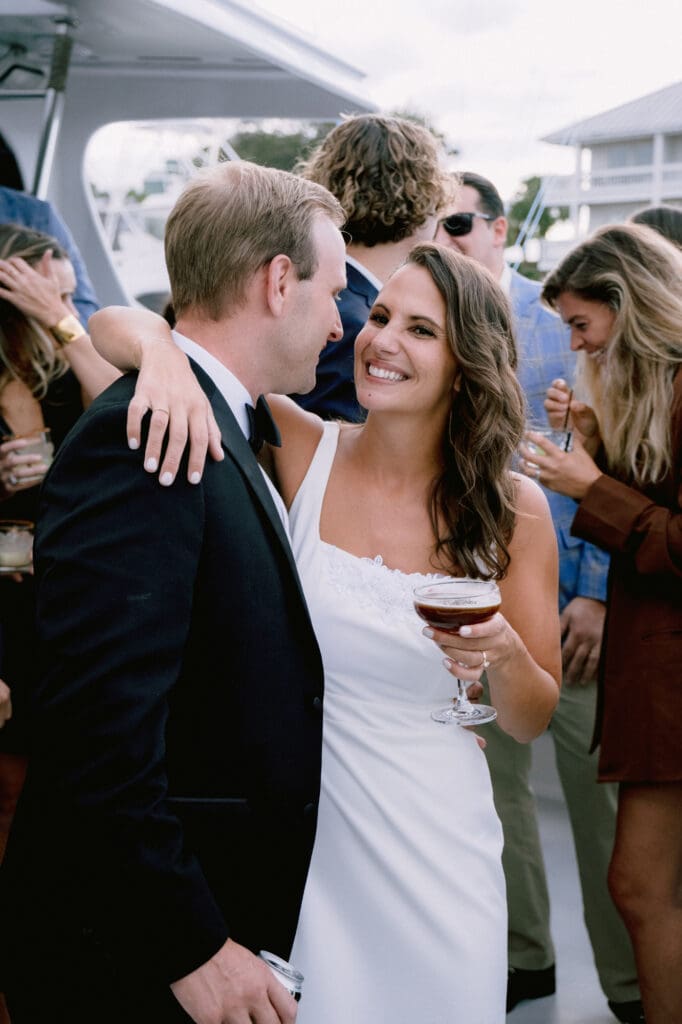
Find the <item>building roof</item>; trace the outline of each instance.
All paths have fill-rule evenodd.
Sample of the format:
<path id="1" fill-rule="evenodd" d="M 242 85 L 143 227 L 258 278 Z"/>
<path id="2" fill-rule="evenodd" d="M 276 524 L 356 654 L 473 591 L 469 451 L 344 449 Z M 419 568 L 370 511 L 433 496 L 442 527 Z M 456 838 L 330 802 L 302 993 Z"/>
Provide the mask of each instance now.
<path id="1" fill-rule="evenodd" d="M 589 144 L 648 136 L 658 133 L 682 132 L 682 80 L 664 88 L 570 125 L 544 137 L 542 141 L 562 145 Z"/>

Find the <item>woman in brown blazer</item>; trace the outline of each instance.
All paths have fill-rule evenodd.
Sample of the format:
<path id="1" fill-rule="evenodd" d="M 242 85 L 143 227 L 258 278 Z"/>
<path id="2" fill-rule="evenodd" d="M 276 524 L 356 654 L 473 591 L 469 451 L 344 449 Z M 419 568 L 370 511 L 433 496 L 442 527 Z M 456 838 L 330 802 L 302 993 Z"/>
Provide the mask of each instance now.
<path id="1" fill-rule="evenodd" d="M 682 253 L 649 228 L 633 224 L 606 227 L 572 251 L 544 282 L 543 297 L 571 328 L 571 348 L 580 351 L 581 382 L 591 405 L 575 401 L 565 381 L 554 381 L 545 404 L 554 425 L 565 423 L 569 414 L 574 431 L 574 451 L 567 453 L 541 439 L 544 456 L 523 448 L 525 473 L 580 502 L 571 531 L 611 553 L 606 625 L 600 670 L 600 689 L 595 742 L 601 742 L 599 778 L 620 783 L 617 834 L 609 875 L 610 891 L 628 927 L 634 945 L 647 1024 L 679 1024 L 682 1011 Z"/>

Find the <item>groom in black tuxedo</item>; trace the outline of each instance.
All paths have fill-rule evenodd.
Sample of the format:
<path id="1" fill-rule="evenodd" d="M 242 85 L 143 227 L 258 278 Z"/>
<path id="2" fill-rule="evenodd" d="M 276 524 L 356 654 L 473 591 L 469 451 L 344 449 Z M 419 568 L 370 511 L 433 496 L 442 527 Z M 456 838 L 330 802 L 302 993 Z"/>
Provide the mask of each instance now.
<path id="1" fill-rule="evenodd" d="M 167 223 L 166 250 L 180 345 L 190 357 L 221 429 L 224 460 L 208 464 L 201 483 L 178 482 L 170 493 L 141 468 L 141 455 L 125 446 L 126 416 L 136 376 L 122 377 L 90 407 L 62 447 L 46 482 L 36 542 L 38 612 L 44 670 L 36 698 L 35 740 L 28 777 L 1 874 L 0 917 L 5 948 L 0 951 L 0 987 L 7 993 L 13 1024 L 162 1024 L 191 1020 L 204 1024 L 291 1024 L 297 1005 L 253 952 L 264 947 L 287 958 L 294 932 L 314 836 L 320 772 L 322 665 L 277 500 L 249 445 L 249 410 L 261 393 L 303 391 L 314 386 L 316 361 L 326 341 L 342 336 L 335 296 L 345 286 L 341 207 L 324 188 L 281 171 L 229 162 L 188 186 Z"/>

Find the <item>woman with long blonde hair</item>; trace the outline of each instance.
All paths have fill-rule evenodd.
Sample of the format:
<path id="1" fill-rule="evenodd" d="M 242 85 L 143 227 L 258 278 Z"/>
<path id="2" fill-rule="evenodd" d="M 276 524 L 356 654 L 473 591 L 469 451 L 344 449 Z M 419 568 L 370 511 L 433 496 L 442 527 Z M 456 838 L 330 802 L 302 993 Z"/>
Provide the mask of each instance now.
<path id="1" fill-rule="evenodd" d="M 620 782 L 617 832 L 609 879 L 612 895 L 630 931 L 635 951 L 647 1024 L 678 1024 L 682 1007 L 682 558 L 682 252 L 648 228 L 630 224 L 603 228 L 571 252 L 544 282 L 543 297 L 571 328 L 571 347 L 579 352 L 581 379 L 589 404 L 572 400 L 567 383 L 554 381 L 545 404 L 555 425 L 572 418 L 576 449 L 569 454 L 543 441 L 544 456 L 524 448 L 526 473 L 580 502 L 572 532 L 610 551 L 611 563 L 595 742 L 601 742 L 599 779 Z"/>

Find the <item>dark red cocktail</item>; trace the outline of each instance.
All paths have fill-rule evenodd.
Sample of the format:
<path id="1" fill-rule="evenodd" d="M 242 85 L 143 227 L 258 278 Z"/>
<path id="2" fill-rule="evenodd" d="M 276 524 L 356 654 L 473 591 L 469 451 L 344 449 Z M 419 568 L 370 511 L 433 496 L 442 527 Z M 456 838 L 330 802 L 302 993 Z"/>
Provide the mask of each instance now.
<path id="1" fill-rule="evenodd" d="M 501 602 L 500 591 L 495 582 L 463 578 L 453 578 L 418 587 L 414 592 L 414 604 L 417 614 L 434 629 L 456 635 L 461 627 L 478 624 L 491 618 L 499 609 Z M 489 706 L 471 704 L 466 693 L 466 683 L 457 678 L 458 694 L 451 706 L 434 711 L 431 717 L 436 721 L 443 723 L 455 722 L 462 725 L 483 724 L 496 718 L 495 708 Z"/>

